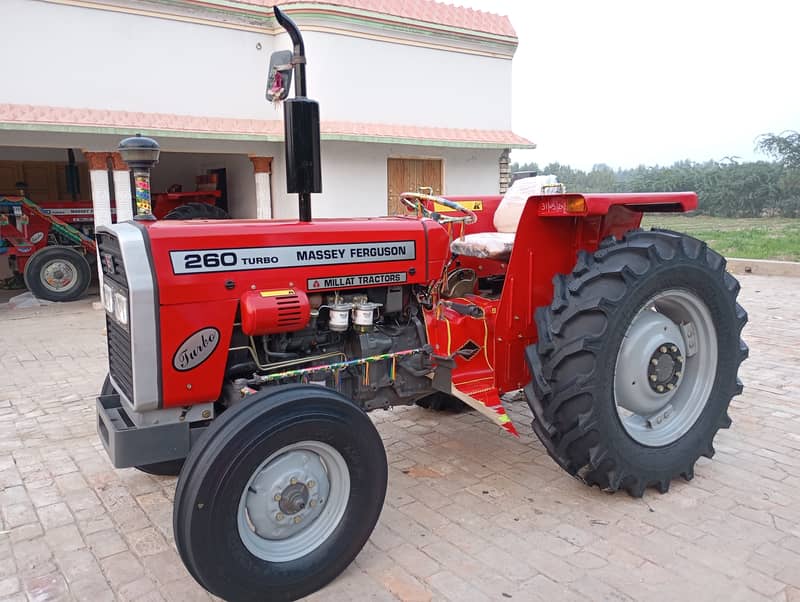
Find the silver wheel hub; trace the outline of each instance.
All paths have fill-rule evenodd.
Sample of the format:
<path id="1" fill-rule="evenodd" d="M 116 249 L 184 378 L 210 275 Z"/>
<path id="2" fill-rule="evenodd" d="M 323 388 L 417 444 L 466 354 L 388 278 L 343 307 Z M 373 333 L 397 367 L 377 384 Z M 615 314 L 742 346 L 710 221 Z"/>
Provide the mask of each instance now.
<path id="1" fill-rule="evenodd" d="M 302 530 L 321 513 L 328 496 L 330 485 L 326 471 L 319 456 L 315 453 L 303 450 L 289 451 L 271 462 L 258 473 L 249 488 L 246 497 L 246 510 L 257 534 L 263 538 L 273 540 L 284 539 Z"/>
<path id="2" fill-rule="evenodd" d="M 630 436 L 640 443 L 650 446 L 664 446 L 680 438 L 694 425 L 704 409 L 712 390 L 716 374 L 717 358 L 717 345 L 716 332 L 710 312 L 704 302 L 692 292 L 680 289 L 672 289 L 659 294 L 650 299 L 631 322 L 619 349 L 614 376 L 614 396 L 621 422 Z"/>
<path id="3" fill-rule="evenodd" d="M 256 469 L 242 494 L 239 506 L 238 526 L 241 540 L 252 554 L 266 561 L 285 562 L 304 556 L 314 550 L 326 540 L 340 522 L 346 508 L 350 490 L 349 470 L 345 461 L 339 452 L 327 444 L 315 441 L 306 441 L 287 446 L 273 454 Z"/>
<path id="4" fill-rule="evenodd" d="M 74 266 L 69 262 L 61 260 L 55 260 L 47 263 L 41 271 L 41 280 L 43 285 L 48 289 L 55 292 L 61 292 L 70 289 L 76 281 Z"/>

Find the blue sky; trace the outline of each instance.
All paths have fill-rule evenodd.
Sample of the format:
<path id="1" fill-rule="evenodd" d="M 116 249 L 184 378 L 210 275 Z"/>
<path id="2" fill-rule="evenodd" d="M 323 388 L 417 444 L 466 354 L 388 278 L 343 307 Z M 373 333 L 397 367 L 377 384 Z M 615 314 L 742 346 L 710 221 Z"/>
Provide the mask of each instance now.
<path id="1" fill-rule="evenodd" d="M 789 0 L 732 1 L 706 0 L 672 0 L 668 2 L 621 0 L 556 0 L 533 2 L 522 0 L 455 0 L 457 4 L 509 15 L 521 41 L 514 62 L 513 125 L 515 132 L 533 140 L 539 147 L 534 151 L 516 151 L 511 158 L 518 161 L 534 160 L 541 165 L 554 160 L 588 169 L 595 163 L 606 163 L 614 167 L 629 167 L 641 164 L 668 164 L 681 159 L 703 160 L 737 156 L 744 160 L 765 158 L 754 150 L 754 141 L 761 133 L 800 129 L 800 84 L 796 30 L 800 19 L 800 3 Z"/>

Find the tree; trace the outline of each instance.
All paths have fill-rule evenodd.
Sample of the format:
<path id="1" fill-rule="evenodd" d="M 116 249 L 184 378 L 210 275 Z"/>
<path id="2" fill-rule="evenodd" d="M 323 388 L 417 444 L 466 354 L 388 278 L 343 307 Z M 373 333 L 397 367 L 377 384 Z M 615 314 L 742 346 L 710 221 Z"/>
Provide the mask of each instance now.
<path id="1" fill-rule="evenodd" d="M 758 149 L 768 155 L 778 160 L 784 167 L 794 169 L 800 169 L 800 133 L 794 131 L 788 130 L 778 135 L 771 133 L 765 134 L 760 137 L 757 144 Z"/>

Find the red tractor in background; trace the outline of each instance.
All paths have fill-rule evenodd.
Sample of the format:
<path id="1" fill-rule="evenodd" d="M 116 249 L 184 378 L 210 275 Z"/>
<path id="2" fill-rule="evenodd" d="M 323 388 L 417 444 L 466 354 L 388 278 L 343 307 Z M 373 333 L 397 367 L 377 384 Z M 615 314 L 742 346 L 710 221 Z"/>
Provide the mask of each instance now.
<path id="1" fill-rule="evenodd" d="M 7 260 L 12 278 L 10 284 L 12 288 L 22 287 L 22 283 L 38 298 L 50 301 L 71 301 L 81 298 L 91 284 L 96 258 L 93 206 L 91 201 L 44 201 L 36 203 L 24 196 L 0 196 L 0 261 Z M 228 214 L 215 204 L 222 193 L 217 190 L 195 192 L 161 193 L 155 195 L 154 214 L 159 219 L 177 220 L 198 219 L 229 219 Z M 117 211 L 111 207 L 112 216 Z"/>
<path id="2" fill-rule="evenodd" d="M 640 497 L 648 486 L 666 492 L 673 478 L 691 479 L 699 456 L 712 457 L 715 432 L 730 425 L 728 404 L 742 389 L 736 373 L 748 350 L 739 337 L 748 317 L 736 301 L 739 284 L 725 269 L 725 260 L 701 241 L 676 232 L 638 230 L 644 211 L 684 212 L 696 208 L 696 194 L 568 194 L 556 188 L 533 195 L 480 196 L 449 199 L 407 192 L 402 199 L 415 215 L 378 219 L 311 219 L 310 194 L 321 191 L 318 105 L 305 96 L 305 56 L 302 38 L 294 23 L 275 7 L 275 16 L 294 42 L 294 52 L 272 56 L 270 95 L 284 102 L 288 191 L 299 193 L 300 220 L 172 222 L 142 219 L 97 230 L 108 335 L 109 376 L 97 403 L 99 434 L 115 466 L 180 476 L 174 498 L 174 536 L 182 560 L 195 579 L 210 592 L 228 600 L 296 599 L 319 589 L 343 571 L 362 549 L 380 515 L 387 485 L 387 462 L 381 438 L 366 412 L 445 398 L 467 403 L 511 434 L 517 434 L 500 396 L 522 388 L 535 418 L 532 426 L 551 457 L 569 473 L 587 484 Z M 296 98 L 285 99 L 294 70 Z"/>

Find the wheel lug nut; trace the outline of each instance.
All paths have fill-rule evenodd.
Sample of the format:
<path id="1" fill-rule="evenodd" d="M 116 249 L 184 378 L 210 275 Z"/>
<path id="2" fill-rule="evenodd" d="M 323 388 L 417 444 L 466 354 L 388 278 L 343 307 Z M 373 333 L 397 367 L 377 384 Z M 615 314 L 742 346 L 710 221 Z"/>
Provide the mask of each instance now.
<path id="1" fill-rule="evenodd" d="M 307 487 L 310 489 L 314 487 L 315 486 L 315 482 L 312 480 L 310 480 L 309 482 L 308 480 Z"/>
<path id="2" fill-rule="evenodd" d="M 295 524 L 299 524 L 301 522 L 302 518 L 299 516 L 295 516 L 293 521 Z"/>
<path id="3" fill-rule="evenodd" d="M 653 382 L 657 381 L 657 376 L 655 375 L 651 375 L 650 378 L 651 381 Z"/>
<path id="4" fill-rule="evenodd" d="M 657 366 L 658 364 L 658 360 L 654 358 L 652 360 L 651 358 L 651 363 L 653 366 Z"/>
<path id="5" fill-rule="evenodd" d="M 285 518 L 284 514 L 283 514 L 279 512 L 279 513 L 276 514 L 276 520 L 281 521 Z"/>
<path id="6" fill-rule="evenodd" d="M 674 353 L 678 351 L 678 348 L 677 347 L 673 345 L 671 348 L 671 351 Z"/>
<path id="7" fill-rule="evenodd" d="M 290 480 L 290 484 L 293 485 L 295 485 L 297 483 L 297 479 L 295 478 L 291 478 Z"/>
<path id="8" fill-rule="evenodd" d="M 667 385 L 667 389 L 671 391 L 672 390 L 675 388 L 675 385 L 670 383 L 670 384 Z"/>
<path id="9" fill-rule="evenodd" d="M 675 372 L 675 377 L 679 378 L 680 377 L 682 373 L 679 371 L 677 372 Z"/>
<path id="10" fill-rule="evenodd" d="M 279 494 L 275 494 L 274 499 L 274 501 L 280 501 L 281 499 L 281 495 Z"/>
<path id="11" fill-rule="evenodd" d="M 667 353 L 667 347 L 665 346 L 661 346 L 659 350 L 662 353 Z"/>
<path id="12" fill-rule="evenodd" d="M 658 385 L 657 387 L 657 391 L 660 392 L 664 392 L 665 389 L 663 385 Z"/>
<path id="13" fill-rule="evenodd" d="M 310 507 L 312 508 L 316 507 L 316 500 L 311 500 L 309 504 Z"/>

